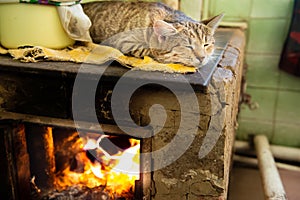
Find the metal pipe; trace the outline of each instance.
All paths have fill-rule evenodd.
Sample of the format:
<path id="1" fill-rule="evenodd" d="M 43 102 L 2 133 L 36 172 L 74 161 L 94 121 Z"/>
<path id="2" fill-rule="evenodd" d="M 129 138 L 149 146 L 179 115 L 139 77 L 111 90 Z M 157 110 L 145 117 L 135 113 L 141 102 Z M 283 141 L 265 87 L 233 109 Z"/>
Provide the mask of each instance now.
<path id="1" fill-rule="evenodd" d="M 275 145 L 270 145 L 270 149 L 274 157 L 274 158 L 287 161 L 299 162 L 300 164 L 300 149 L 298 148 L 287 147 L 283 146 Z M 251 145 L 247 142 L 243 141 L 235 141 L 234 148 L 236 153 L 243 153 L 249 155 L 255 155 L 255 152 Z"/>
<path id="2" fill-rule="evenodd" d="M 267 200 L 285 200 L 287 199 L 286 194 L 281 181 L 273 156 L 271 152 L 268 140 L 266 136 L 264 135 L 258 135 L 254 137 L 254 144 L 256 151 L 260 173 L 263 185 L 265 198 Z"/>
<path id="3" fill-rule="evenodd" d="M 234 155 L 233 157 L 233 161 L 236 162 L 240 163 L 245 164 L 252 167 L 257 167 L 258 165 L 258 160 L 256 158 L 246 157 L 247 156 Z M 300 167 L 299 167 L 292 165 L 287 164 L 278 162 L 275 162 L 276 166 L 278 169 L 282 169 L 292 171 L 299 172 L 300 174 Z"/>

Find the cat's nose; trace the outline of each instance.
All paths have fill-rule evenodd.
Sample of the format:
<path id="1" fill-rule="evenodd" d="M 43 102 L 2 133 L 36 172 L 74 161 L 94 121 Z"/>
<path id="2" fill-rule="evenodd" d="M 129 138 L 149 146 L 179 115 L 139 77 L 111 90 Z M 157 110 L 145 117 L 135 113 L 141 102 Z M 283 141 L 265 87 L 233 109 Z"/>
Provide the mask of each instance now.
<path id="1" fill-rule="evenodd" d="M 202 60 L 204 60 L 206 56 L 205 57 L 205 52 L 201 50 L 196 50 L 198 51 L 194 51 L 194 56 L 195 54 L 196 58 L 202 62 Z"/>
<path id="2" fill-rule="evenodd" d="M 200 58 L 199 56 L 199 59 L 202 63 L 205 59 L 205 56 L 201 56 Z"/>
<path id="3" fill-rule="evenodd" d="M 202 65 L 203 63 L 206 59 L 205 60 L 205 56 L 199 56 L 201 57 L 197 57 L 197 58 Z"/>

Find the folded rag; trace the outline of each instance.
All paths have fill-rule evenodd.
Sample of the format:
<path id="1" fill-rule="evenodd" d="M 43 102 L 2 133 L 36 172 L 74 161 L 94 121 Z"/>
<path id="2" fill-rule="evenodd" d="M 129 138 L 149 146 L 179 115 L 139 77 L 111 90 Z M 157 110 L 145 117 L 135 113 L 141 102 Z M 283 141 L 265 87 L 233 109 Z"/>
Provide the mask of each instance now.
<path id="1" fill-rule="evenodd" d="M 190 67 L 179 64 L 166 64 L 160 63 L 156 61 L 149 57 L 144 57 L 144 59 L 126 56 L 116 49 L 111 47 L 96 44 L 90 42 L 77 45 L 71 47 L 60 50 L 55 50 L 38 46 L 34 47 L 25 48 L 17 49 L 5 49 L 0 46 L 0 54 L 9 54 L 15 59 L 25 62 L 53 61 L 68 61 L 78 63 L 103 64 L 109 61 L 115 60 L 124 66 L 130 68 L 134 70 L 155 71 L 159 71 L 171 73 L 194 73 L 197 69 L 194 67 Z"/>

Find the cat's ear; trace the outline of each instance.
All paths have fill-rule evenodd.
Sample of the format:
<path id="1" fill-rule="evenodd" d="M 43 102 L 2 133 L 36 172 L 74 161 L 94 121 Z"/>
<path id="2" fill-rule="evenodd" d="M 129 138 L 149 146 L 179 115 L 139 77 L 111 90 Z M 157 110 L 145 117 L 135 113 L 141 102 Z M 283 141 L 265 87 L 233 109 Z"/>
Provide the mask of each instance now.
<path id="1" fill-rule="evenodd" d="M 224 17 L 224 13 L 222 13 L 209 19 L 207 19 L 200 22 L 204 24 L 207 26 L 212 29 L 213 32 L 215 32 L 215 31 L 219 25 L 219 24 L 223 18 Z"/>
<path id="2" fill-rule="evenodd" d="M 159 38 L 159 39 L 163 39 L 162 38 L 176 34 L 178 32 L 174 26 L 173 25 L 162 20 L 158 20 L 154 22 L 153 28 L 155 33 Z"/>

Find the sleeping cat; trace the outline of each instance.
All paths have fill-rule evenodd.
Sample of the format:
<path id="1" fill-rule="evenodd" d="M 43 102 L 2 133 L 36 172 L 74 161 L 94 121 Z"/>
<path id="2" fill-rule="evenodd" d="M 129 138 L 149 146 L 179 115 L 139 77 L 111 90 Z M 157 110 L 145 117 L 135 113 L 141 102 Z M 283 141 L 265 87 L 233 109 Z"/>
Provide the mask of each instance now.
<path id="1" fill-rule="evenodd" d="M 125 54 L 137 57 L 149 56 L 161 63 L 178 63 L 190 66 L 200 67 L 203 64 L 207 63 L 214 50 L 214 42 L 215 44 L 214 34 L 224 14 L 222 14 L 201 22 L 196 21 L 188 17 L 183 13 L 173 9 L 161 3 L 155 2 L 132 2 L 110 1 L 105 2 L 101 1 L 82 4 L 84 12 L 90 19 L 92 23 L 90 30 L 90 34 L 93 40 L 93 42 L 111 46 L 118 49 Z"/>

